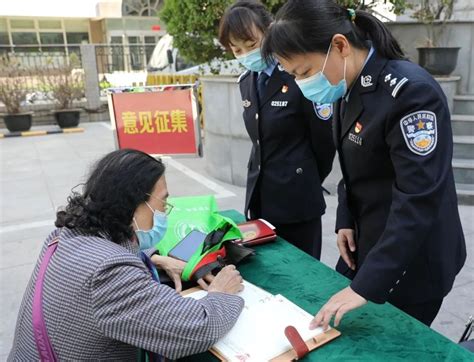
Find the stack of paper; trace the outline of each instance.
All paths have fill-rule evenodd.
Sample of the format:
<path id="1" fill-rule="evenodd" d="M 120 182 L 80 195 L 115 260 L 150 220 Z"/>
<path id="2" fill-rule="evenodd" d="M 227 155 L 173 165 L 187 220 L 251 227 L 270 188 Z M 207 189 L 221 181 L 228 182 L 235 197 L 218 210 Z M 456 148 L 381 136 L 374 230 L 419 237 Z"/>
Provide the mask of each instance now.
<path id="1" fill-rule="evenodd" d="M 324 332 L 321 328 L 310 330 L 309 325 L 313 317 L 308 313 L 281 295 L 274 296 L 250 283 L 244 281 L 245 288 L 239 295 L 245 300 L 245 307 L 237 322 L 230 332 L 216 343 L 212 348 L 229 361 L 268 361 L 286 352 L 292 348 L 284 333 L 285 328 L 290 325 L 295 327 L 305 342 Z M 196 291 L 185 296 L 200 299 L 208 293 L 204 291 Z"/>

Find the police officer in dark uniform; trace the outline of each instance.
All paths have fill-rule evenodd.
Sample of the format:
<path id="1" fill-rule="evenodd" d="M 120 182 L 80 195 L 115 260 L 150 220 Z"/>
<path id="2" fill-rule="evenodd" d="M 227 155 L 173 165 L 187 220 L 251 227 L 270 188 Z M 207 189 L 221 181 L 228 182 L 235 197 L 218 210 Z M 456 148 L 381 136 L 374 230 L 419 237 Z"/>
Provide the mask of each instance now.
<path id="1" fill-rule="evenodd" d="M 273 52 L 288 71 L 294 74 L 305 96 L 316 102 L 336 101 L 334 120 L 334 139 L 339 155 L 343 176 L 338 188 L 339 202 L 336 227 L 341 258 L 336 269 L 352 279 L 350 286 L 333 296 L 315 317 L 312 326 L 327 325 L 334 315 L 336 326 L 345 313 L 370 301 L 380 304 L 388 301 L 429 326 L 438 312 L 443 299 L 451 289 L 455 278 L 465 262 L 466 248 L 458 211 L 457 199 L 451 163 L 453 150 L 450 115 L 446 99 L 439 85 L 424 69 L 406 60 L 397 42 L 381 22 L 368 13 L 344 8 L 329 0 L 290 0 L 279 12 L 263 47 L 263 54 Z"/>
<path id="2" fill-rule="evenodd" d="M 220 43 L 231 50 L 242 65 L 249 69 L 239 79 L 245 125 L 253 144 L 249 161 L 245 213 L 248 219 L 264 218 L 275 225 L 278 235 L 319 260 L 321 252 L 321 217 L 326 207 L 322 191 L 322 183 L 331 170 L 335 149 L 332 139 L 332 105 L 328 104 L 316 107 L 303 96 L 293 77 L 288 74 L 274 61 L 266 62 L 261 58 L 260 43 L 264 33 L 272 21 L 272 16 L 261 3 L 254 1 L 238 1 L 227 10 L 222 19 L 220 27 Z"/>

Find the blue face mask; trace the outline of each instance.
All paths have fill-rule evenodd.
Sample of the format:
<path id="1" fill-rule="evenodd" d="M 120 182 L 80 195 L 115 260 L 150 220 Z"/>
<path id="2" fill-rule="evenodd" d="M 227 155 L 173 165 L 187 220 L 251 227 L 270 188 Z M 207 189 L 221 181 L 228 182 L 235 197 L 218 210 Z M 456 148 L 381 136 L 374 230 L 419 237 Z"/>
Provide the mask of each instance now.
<path id="1" fill-rule="evenodd" d="M 260 48 L 251 51 L 245 54 L 240 56 L 236 56 L 236 58 L 239 62 L 240 64 L 246 68 L 251 71 L 258 72 L 265 70 L 268 66 L 265 61 L 262 57 L 261 53 Z"/>
<path id="2" fill-rule="evenodd" d="M 135 232 L 137 236 L 139 243 L 140 250 L 148 249 L 153 247 L 160 241 L 161 241 L 166 233 L 168 225 L 168 219 L 166 214 L 157 210 L 155 210 L 146 202 L 146 204 L 154 214 L 153 219 L 153 225 L 152 229 L 146 231 L 140 230 L 136 221 L 135 218 L 133 220 L 137 229 Z"/>
<path id="3" fill-rule="evenodd" d="M 347 85 L 345 77 L 346 71 L 346 60 L 344 57 L 344 78 L 336 85 L 332 85 L 323 73 L 331 48 L 330 44 L 323 67 L 323 69 L 312 76 L 301 80 L 295 80 L 303 94 L 309 100 L 318 104 L 333 103 L 337 101 L 343 97 L 347 90 Z"/>

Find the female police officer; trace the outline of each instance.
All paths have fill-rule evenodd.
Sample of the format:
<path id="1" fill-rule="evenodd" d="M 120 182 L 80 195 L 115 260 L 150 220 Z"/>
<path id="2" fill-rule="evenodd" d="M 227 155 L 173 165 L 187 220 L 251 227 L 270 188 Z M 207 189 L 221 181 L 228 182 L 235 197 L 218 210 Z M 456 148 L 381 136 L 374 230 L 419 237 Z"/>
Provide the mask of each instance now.
<path id="1" fill-rule="evenodd" d="M 269 30 L 262 51 L 264 55 L 274 54 L 286 70 L 293 75 L 305 96 L 315 102 L 335 102 L 334 137 L 341 163 L 343 179 L 338 188 L 339 202 L 337 217 L 338 245 L 341 256 L 337 269 L 353 279 L 351 285 L 333 296 L 315 317 L 311 326 L 322 325 L 326 326 L 334 315 L 336 326 L 346 312 L 361 306 L 368 300 L 378 303 L 388 301 L 429 326 L 439 310 L 443 298 L 451 289 L 456 275 L 464 263 L 466 255 L 465 244 L 459 216 L 451 162 L 453 149 L 450 116 L 445 96 L 436 81 L 420 67 L 406 60 L 397 42 L 381 22 L 366 12 L 346 9 L 329 0 L 291 0 L 278 12 L 276 21 Z"/>
<path id="2" fill-rule="evenodd" d="M 304 98 L 293 78 L 272 61 L 267 63 L 263 61 L 260 51 L 261 40 L 272 20 L 272 16 L 261 3 L 254 1 L 238 1 L 226 11 L 221 21 L 219 39 L 222 45 L 231 50 L 240 63 L 248 69 L 239 79 L 244 111 L 243 115 L 246 127 L 253 144 L 248 169 L 246 204 L 245 215 L 253 219 L 262 217 L 275 224 L 278 234 L 307 253 L 319 259 L 321 251 L 321 216 L 325 210 L 325 204 L 322 192 L 321 184 L 331 170 L 335 151 L 332 139 L 332 128 L 331 124 L 332 106 L 327 104 L 314 109 L 312 102 Z"/>

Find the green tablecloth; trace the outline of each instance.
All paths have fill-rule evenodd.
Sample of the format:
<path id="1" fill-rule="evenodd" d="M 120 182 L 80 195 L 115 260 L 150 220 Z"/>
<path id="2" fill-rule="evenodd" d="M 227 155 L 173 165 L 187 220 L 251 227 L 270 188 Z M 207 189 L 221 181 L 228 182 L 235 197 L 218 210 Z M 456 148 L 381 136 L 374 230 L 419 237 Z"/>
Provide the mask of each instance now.
<path id="1" fill-rule="evenodd" d="M 413 361 L 421 362 L 428 361 L 474 361 L 474 354 L 460 347 L 443 336 L 387 303 L 383 305 L 369 304 L 345 315 L 338 329 L 342 334 L 339 338 L 309 354 L 303 361 Z M 330 268 L 309 256 L 279 237 L 275 242 L 255 248 L 257 254 L 240 265 L 239 269 L 246 280 L 274 294 L 281 294 L 311 314 L 315 314 L 328 298 L 349 284 L 348 280 Z M 186 358 L 187 361 L 217 361 L 210 352 Z M 233 210 L 221 212 L 238 222 L 244 221 L 243 215 Z"/>

